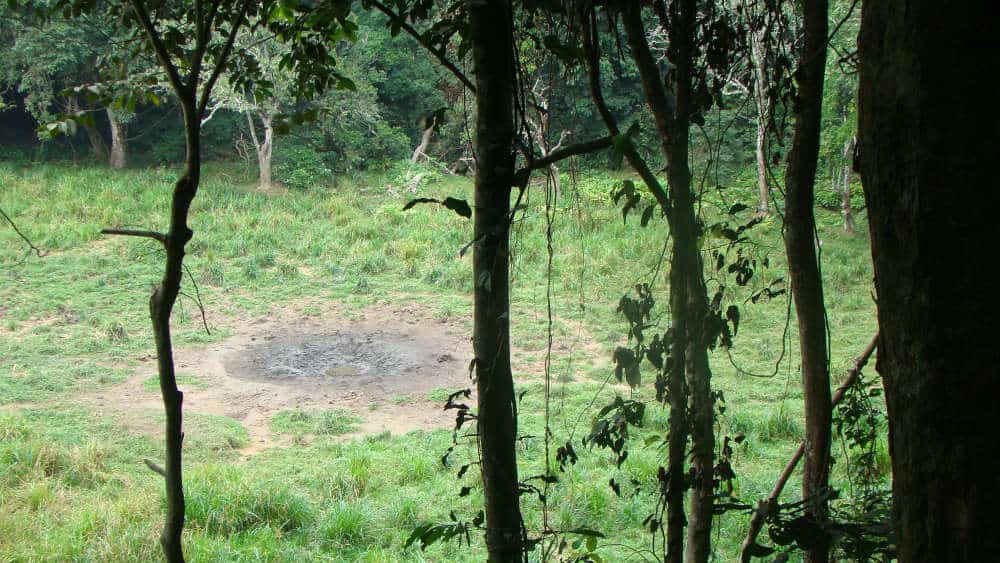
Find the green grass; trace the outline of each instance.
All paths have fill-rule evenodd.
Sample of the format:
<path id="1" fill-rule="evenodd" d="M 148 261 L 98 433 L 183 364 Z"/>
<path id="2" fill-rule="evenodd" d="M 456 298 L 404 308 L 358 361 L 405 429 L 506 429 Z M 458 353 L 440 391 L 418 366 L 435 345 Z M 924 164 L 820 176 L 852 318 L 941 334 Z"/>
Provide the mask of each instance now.
<path id="1" fill-rule="evenodd" d="M 99 229 L 109 226 L 164 227 L 174 169 L 115 171 L 59 165 L 6 166 L 0 162 L 0 204 L 48 255 L 41 260 L 28 255 L 9 227 L 0 230 L 0 560 L 155 560 L 163 505 L 161 480 L 141 463 L 162 458 L 162 441 L 129 431 L 111 413 L 79 406 L 73 398 L 123 382 L 152 350 L 147 307 L 148 293 L 161 274 L 162 256 L 150 241 L 101 237 Z M 401 546 L 419 523 L 472 518 L 483 504 L 476 465 L 458 480 L 459 469 L 475 458 L 474 444 L 464 439 L 442 465 L 441 459 L 451 444 L 451 429 L 364 437 L 343 444 L 326 438 L 357 431 L 359 419 L 348 412 L 289 410 L 273 417 L 271 430 L 296 438 L 290 446 L 243 457 L 248 431 L 228 417 L 186 414 L 187 551 L 191 560 L 465 561 L 483 559 L 482 539 L 474 534 L 472 547 L 436 543 L 425 552 Z M 224 165 L 208 168 L 190 219 L 195 232 L 186 263 L 215 325 L 206 335 L 196 305 L 185 297 L 172 318 L 177 347 L 205 345 L 235 332 L 237 319 L 265 315 L 274 305 L 289 304 L 316 315 L 333 301 L 350 317 L 368 305 L 381 302 L 420 304 L 434 318 L 470 328 L 471 260 L 457 253 L 471 238 L 471 223 L 443 209 L 426 205 L 402 213 L 403 203 L 414 197 L 471 197 L 468 179 L 432 175 L 415 194 L 400 194 L 392 173 L 343 178 L 336 189 L 267 195 L 252 191 L 253 180 Z M 666 225 L 657 217 L 644 230 L 609 204 L 607 194 L 621 175 L 597 174 L 566 181 L 554 230 L 553 288 L 555 321 L 550 414 L 554 446 L 571 440 L 580 457 L 547 492 L 551 520 L 558 529 L 593 528 L 614 535 L 597 550 L 607 560 L 625 560 L 631 552 L 614 544 L 645 548 L 649 539 L 641 524 L 650 511 L 663 451 L 645 438 L 666 432 L 667 412 L 654 404 L 649 381 L 633 395 L 650 402 L 643 428 L 635 430 L 629 459 L 618 469 L 608 451 L 582 447 L 594 411 L 623 389 L 607 386 L 611 350 L 624 342 L 625 324 L 615 310 L 620 295 L 655 272 Z M 744 303 L 752 290 L 786 274 L 778 222 L 772 219 L 751 231 L 759 254 L 769 256 L 771 267 L 726 299 L 741 306 L 742 320 L 731 358 L 720 350 L 712 355 L 714 386 L 725 393 L 727 409 L 719 418 L 718 435 L 747 436 L 734 453 L 738 496 L 750 502 L 765 495 L 802 435 L 802 412 L 794 318 L 785 337 L 787 302 Z M 544 217 L 537 197 L 530 198 L 527 217 L 514 226 L 511 328 L 519 396 L 521 476 L 544 472 L 544 386 L 536 369 L 546 350 Z M 875 331 L 868 238 L 843 235 L 838 215 L 817 210 L 836 379 Z M 731 560 L 746 528 L 746 515 L 730 513 L 719 518 L 716 546 L 719 561 Z M 727 193 L 707 192 L 704 213 L 710 225 L 735 201 L 753 194 L 752 186 L 734 185 Z M 437 410 L 453 389 L 440 388 L 422 396 L 390 395 L 379 399 Z M 523 496 L 526 524 L 539 530 L 542 514 L 537 496 Z M 617 497 L 606 484 L 612 476 L 620 483 L 638 482 Z M 206 383 L 189 374 L 180 374 L 181 387 L 196 388 Z M 834 482 L 844 487 L 846 463 L 834 466 Z M 785 500 L 796 500 L 800 486 L 795 480 L 787 486 Z M 662 278 L 654 288 L 663 302 Z M 157 426 L 163 414 L 148 413 Z M 721 242 L 706 236 L 706 248 Z"/>
<path id="2" fill-rule="evenodd" d="M 290 434 L 298 436 L 308 435 L 321 436 L 337 436 L 356 431 L 361 419 L 345 409 L 322 410 L 312 411 L 296 409 L 292 410 L 281 411 L 272 418 L 270 425 L 273 432 L 280 434 Z"/>

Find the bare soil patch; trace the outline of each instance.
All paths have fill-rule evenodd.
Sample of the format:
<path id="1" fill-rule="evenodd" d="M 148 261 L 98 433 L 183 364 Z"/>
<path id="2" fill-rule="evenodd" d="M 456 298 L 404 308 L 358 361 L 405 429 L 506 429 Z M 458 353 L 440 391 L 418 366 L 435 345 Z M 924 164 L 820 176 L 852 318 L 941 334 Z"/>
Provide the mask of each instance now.
<path id="1" fill-rule="evenodd" d="M 456 390 L 470 386 L 467 367 L 473 351 L 459 319 L 433 319 L 429 312 L 416 305 L 376 305 L 354 313 L 351 318 L 332 305 L 314 315 L 304 315 L 299 307 L 274 307 L 269 314 L 257 318 L 220 321 L 236 333 L 219 343 L 175 350 L 177 373 L 195 376 L 201 385 L 183 388 L 185 412 L 228 416 L 245 425 L 251 441 L 243 451 L 247 454 L 290 442 L 290 437 L 274 435 L 269 426 L 271 418 L 282 409 L 349 409 L 363 420 L 356 435 L 388 431 L 397 435 L 417 429 L 448 428 L 453 416 L 427 397 L 432 391 L 440 388 Z M 127 382 L 78 400 L 95 409 L 114 412 L 130 430 L 154 436 L 163 433 L 150 414 L 162 409 L 159 394 L 142 384 L 156 374 L 155 358 L 144 358 L 141 365 Z"/>

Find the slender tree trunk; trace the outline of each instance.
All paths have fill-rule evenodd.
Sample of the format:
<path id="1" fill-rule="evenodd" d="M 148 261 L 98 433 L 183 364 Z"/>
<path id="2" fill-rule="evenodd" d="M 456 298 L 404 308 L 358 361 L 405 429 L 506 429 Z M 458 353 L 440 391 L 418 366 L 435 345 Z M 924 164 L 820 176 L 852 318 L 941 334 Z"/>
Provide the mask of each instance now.
<path id="1" fill-rule="evenodd" d="M 845 141 L 843 157 L 842 174 L 842 209 L 843 225 L 846 233 L 852 235 L 856 233 L 856 228 L 853 213 L 851 197 L 852 161 L 856 139 L 852 137 Z"/>
<path id="2" fill-rule="evenodd" d="M 686 483 L 691 488 L 685 561 L 699 563 L 708 561 L 712 555 L 711 540 L 714 498 L 714 397 L 712 393 L 705 322 L 710 317 L 698 238 L 699 228 L 688 160 L 690 115 L 694 108 L 692 88 L 697 7 L 695 0 L 681 0 L 670 5 L 671 35 L 676 92 L 672 103 L 647 42 L 639 3 L 624 3 L 622 21 L 628 42 L 639 71 L 646 100 L 650 107 L 668 164 L 668 179 L 672 211 L 668 217 L 672 240 L 672 254 L 670 278 L 673 373 L 668 377 L 672 392 L 680 391 L 680 397 L 688 396 L 688 405 L 672 405 L 671 414 L 687 407 L 687 428 L 690 432 L 692 469 Z M 673 513 L 674 523 L 668 522 L 668 561 L 680 559 L 677 534 L 684 526 L 678 514 Z M 683 451 L 678 443 L 678 450 L 668 454 L 674 464 L 683 465 Z M 685 378 L 688 389 L 684 392 Z"/>
<path id="3" fill-rule="evenodd" d="M 771 116 L 771 94 L 765 66 L 767 62 L 764 37 L 767 32 L 767 28 L 751 32 L 751 59 L 754 70 L 754 92 L 757 121 L 757 126 L 755 150 L 759 199 L 758 213 L 767 216 L 770 212 L 770 198 L 768 178 L 767 147 L 767 131 Z"/>
<path id="4" fill-rule="evenodd" d="M 671 354 L 674 368 L 666 375 L 670 408 L 668 438 L 668 454 L 665 498 L 666 510 L 666 551 L 664 559 L 666 563 L 678 563 L 683 560 L 684 548 L 684 530 L 686 523 L 684 504 L 686 489 L 685 464 L 688 440 L 687 398 L 688 394 L 683 366 L 686 349 L 682 341 L 675 339 L 671 345 Z M 604 100 L 601 78 L 598 27 L 595 14 L 592 7 L 581 12 L 583 47 L 587 66 L 589 87 L 592 98 L 610 134 L 615 136 L 622 135 L 615 118 Z M 668 217 L 672 215 L 672 203 L 659 181 L 631 143 L 624 143 L 621 148 L 627 161 L 638 173 Z M 684 302 L 676 303 L 671 299 L 672 307 L 676 306 L 683 310 Z"/>
<path id="5" fill-rule="evenodd" d="M 187 155 L 184 173 L 175 184 L 171 206 L 170 225 L 164 244 L 166 252 L 164 276 L 150 298 L 150 311 L 157 353 L 159 382 L 165 410 L 166 462 L 164 468 L 166 493 L 167 515 L 160 541 L 168 562 L 183 562 L 181 537 L 185 519 L 185 505 L 182 474 L 182 451 L 183 439 L 182 414 L 183 393 L 177 388 L 171 337 L 170 316 L 178 296 L 182 279 L 185 246 L 194 234 L 187 224 L 188 213 L 200 183 L 200 128 L 194 100 L 181 99 L 185 126 Z"/>
<path id="6" fill-rule="evenodd" d="M 1000 142 L 993 90 L 983 87 L 983 77 L 1000 75 L 1000 63 L 993 40 L 1000 11 L 996 3 L 914 0 L 863 2 L 860 33 L 859 118 L 860 167 L 867 204 L 881 337 L 877 365 L 886 393 L 898 558 L 901 563 L 1000 561 L 1000 535 L 995 531 L 996 499 L 1000 497 L 1000 418 L 998 414 L 1000 347 L 995 342 L 1000 309 L 996 295 L 996 241 L 1000 239 L 1000 192 L 996 188 L 996 148 Z"/>
<path id="7" fill-rule="evenodd" d="M 272 115 L 262 114 L 259 116 L 263 125 L 264 131 L 263 139 L 258 137 L 252 111 L 246 110 L 246 116 L 251 137 L 257 159 L 259 172 L 258 181 L 258 188 L 262 190 L 267 190 L 271 188 L 272 184 L 273 138 L 274 138 L 273 119 Z"/>
<path id="8" fill-rule="evenodd" d="M 272 169 L 274 133 L 272 116 L 265 115 L 261 117 L 264 128 L 264 140 L 258 152 L 259 170 L 259 187 L 263 190 L 269 190 L 272 186 Z"/>
<path id="9" fill-rule="evenodd" d="M 816 248 L 816 228 L 814 214 L 814 189 L 821 128 L 821 117 L 826 53 L 828 8 L 826 0 L 802 0 L 804 41 L 797 55 L 797 94 L 794 136 L 788 159 L 785 181 L 786 185 L 784 235 L 791 288 L 797 314 L 805 411 L 805 447 L 802 494 L 807 501 L 805 515 L 815 524 L 821 526 L 827 520 L 827 503 L 825 497 L 828 487 L 830 463 L 831 421 L 832 413 L 825 308 L 822 282 Z M 820 534 L 824 539 L 806 551 L 806 562 L 821 563 L 828 561 L 830 546 L 826 533 Z"/>
<path id="10" fill-rule="evenodd" d="M 519 505 L 519 485 L 515 447 L 517 426 L 516 409 L 510 360 L 509 323 L 509 229 L 510 197 L 514 171 L 514 83 L 512 20 L 508 2 L 501 0 L 468 0 L 477 96 L 475 209 L 474 226 L 474 334 L 475 368 L 478 397 L 478 431 L 485 502 L 487 559 L 492 562 L 520 561 L 523 556 L 523 527 Z"/>
<path id="11" fill-rule="evenodd" d="M 110 107 L 106 107 L 106 113 L 109 121 L 111 137 L 111 145 L 109 157 L 109 164 L 112 168 L 119 169 L 124 168 L 127 164 L 127 152 L 126 145 L 127 141 L 126 137 L 124 124 L 118 118 L 114 110 Z"/>
<path id="12" fill-rule="evenodd" d="M 422 158 L 428 158 L 427 154 L 426 154 L 433 136 L 436 124 L 436 119 L 433 115 L 428 117 L 425 124 L 426 126 L 422 133 L 421 140 L 418 146 L 414 151 L 411 157 L 410 163 L 413 164 L 417 163 Z"/>

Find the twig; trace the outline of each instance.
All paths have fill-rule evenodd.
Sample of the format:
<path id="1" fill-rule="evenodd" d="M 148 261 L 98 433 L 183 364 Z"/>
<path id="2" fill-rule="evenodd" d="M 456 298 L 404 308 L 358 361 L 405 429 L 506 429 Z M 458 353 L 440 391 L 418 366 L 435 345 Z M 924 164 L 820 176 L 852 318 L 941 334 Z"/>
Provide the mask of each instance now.
<path id="1" fill-rule="evenodd" d="M 742 544 L 740 559 L 741 563 L 749 563 L 752 557 L 749 552 L 762 528 L 767 515 L 776 503 L 785 485 L 804 454 L 805 448 L 804 440 L 800 445 L 779 476 L 771 492 L 767 498 L 758 502 L 758 506 L 753 514 L 747 535 Z M 878 340 L 878 333 L 876 333 L 860 356 L 856 358 L 854 364 L 843 382 L 837 389 L 832 398 L 832 406 L 838 405 L 843 399 L 847 391 L 857 380 L 862 370 L 876 349 Z"/>
<path id="2" fill-rule="evenodd" d="M 144 230 L 122 229 L 102 229 L 100 234 L 141 237 L 155 239 L 165 246 L 167 243 L 167 238 L 165 234 L 153 231 Z"/>
<path id="3" fill-rule="evenodd" d="M 1 207 L 0 210 L 0 214 L 6 222 L 8 222 L 15 232 L 39 258 L 43 257 L 46 253 L 39 248 L 18 228 L 16 224 L 6 213 Z"/>

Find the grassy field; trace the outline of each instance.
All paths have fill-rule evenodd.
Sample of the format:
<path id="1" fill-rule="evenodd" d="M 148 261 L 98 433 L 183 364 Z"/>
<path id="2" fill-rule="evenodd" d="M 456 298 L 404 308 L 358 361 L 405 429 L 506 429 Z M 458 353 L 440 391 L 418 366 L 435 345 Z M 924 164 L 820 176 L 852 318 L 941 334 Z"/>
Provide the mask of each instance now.
<path id="1" fill-rule="evenodd" d="M 175 170 L 157 169 L 114 172 L 98 167 L 0 164 L 0 205 L 48 255 L 33 257 L 6 224 L 0 228 L 0 561 L 85 560 L 135 561 L 156 559 L 163 501 L 161 481 L 141 461 L 162 458 L 162 441 L 128 430 L 113 413 L 79 402 L 79 396 L 126 381 L 152 349 L 146 300 L 161 271 L 161 256 L 151 241 L 102 237 L 98 231 L 106 226 L 163 227 Z M 276 415 L 269 426 L 277 434 L 309 435 L 288 445 L 244 456 L 248 430 L 226 416 L 189 416 L 186 421 L 187 552 L 193 561 L 331 560 L 344 561 L 462 561 L 483 559 L 482 541 L 403 548 L 407 536 L 420 523 L 448 520 L 450 511 L 469 521 L 481 507 L 476 469 L 457 479 L 458 468 L 474 456 L 474 445 L 462 441 L 446 468 L 439 460 L 451 444 L 450 428 L 344 439 L 365 413 L 295 411 Z M 441 317 L 470 318 L 471 260 L 457 253 L 471 238 L 471 223 L 441 208 L 422 207 L 403 213 L 402 204 L 414 197 L 471 196 L 469 180 L 428 172 L 416 193 L 406 192 L 402 170 L 344 178 L 331 188 L 266 195 L 252 190 L 252 180 L 239 168 L 210 167 L 192 212 L 193 239 L 186 263 L 215 325 L 208 336 L 194 303 L 186 299 L 173 318 L 177 347 L 198 347 L 227 338 L 249 315 L 265 315 L 280 305 L 309 313 L 334 302 L 349 311 L 389 302 L 415 302 Z M 645 560 L 650 539 L 641 524 L 652 508 L 657 469 L 665 453 L 645 438 L 665 431 L 667 413 L 653 403 L 651 384 L 634 391 L 610 384 L 610 352 L 624 341 L 625 323 L 614 311 L 619 298 L 638 282 L 650 282 L 664 247 L 665 221 L 655 217 L 645 229 L 632 217 L 625 225 L 607 195 L 621 178 L 605 174 L 566 178 L 553 232 L 554 345 L 551 406 L 554 445 L 573 440 L 580 457 L 549 491 L 550 522 L 558 529 L 589 528 L 604 532 L 597 553 L 607 561 Z M 744 315 L 731 357 L 719 350 L 712 357 L 715 387 L 724 392 L 727 408 L 719 418 L 719 435 L 747 435 L 734 454 L 738 496 L 751 503 L 766 494 L 803 433 L 794 319 L 786 334 L 787 300 L 783 296 L 768 303 L 739 303 Z M 522 476 L 543 473 L 543 376 L 536 370 L 546 350 L 545 280 L 546 246 L 541 190 L 528 195 L 528 211 L 515 227 L 512 322 L 521 429 Z M 876 330 L 867 235 L 845 236 L 837 214 L 818 210 L 835 379 L 839 379 Z M 617 393 L 650 400 L 643 428 L 635 437 L 628 461 L 618 470 L 609 452 L 581 446 L 593 413 Z M 751 283 L 754 288 L 785 275 L 779 223 L 772 218 L 752 231 L 757 251 L 771 262 Z M 746 529 L 747 515 L 731 513 L 718 519 L 718 561 L 731 561 Z M 706 194 L 703 211 L 710 224 L 753 191 L 751 185 Z M 538 531 L 542 516 L 537 498 L 524 496 L 526 525 Z M 641 491 L 616 497 L 607 482 L 640 482 Z M 387 396 L 387 402 L 443 401 L 446 389 L 427 397 Z M 181 377 L 181 388 L 200 385 L 197 372 Z M 797 481 L 786 488 L 788 500 L 798 496 Z M 835 478 L 843 485 L 844 464 L 835 465 Z M 740 375 L 734 365 L 765 377 Z M 653 289 L 664 298 L 661 275 Z M 458 496 L 461 487 L 472 486 L 472 495 Z M 706 249 L 722 243 L 708 236 Z"/>

